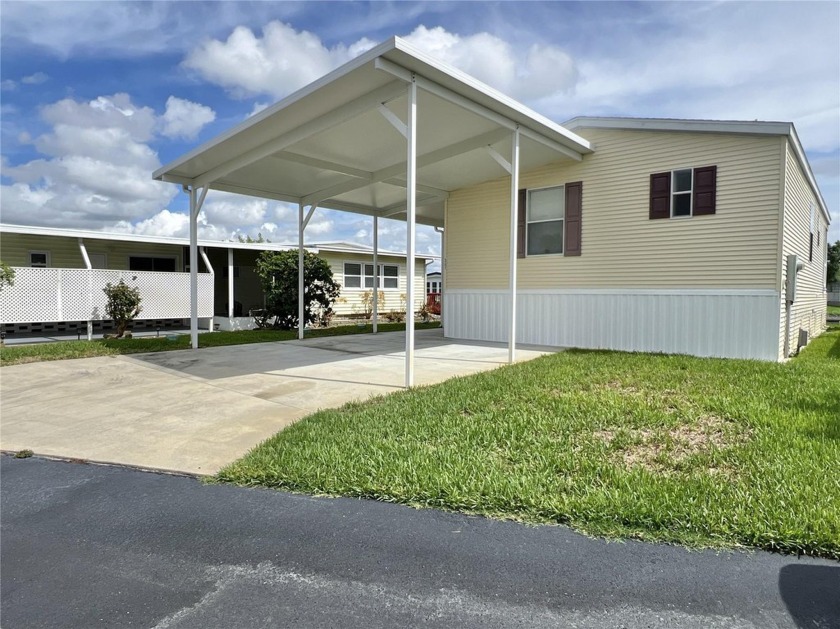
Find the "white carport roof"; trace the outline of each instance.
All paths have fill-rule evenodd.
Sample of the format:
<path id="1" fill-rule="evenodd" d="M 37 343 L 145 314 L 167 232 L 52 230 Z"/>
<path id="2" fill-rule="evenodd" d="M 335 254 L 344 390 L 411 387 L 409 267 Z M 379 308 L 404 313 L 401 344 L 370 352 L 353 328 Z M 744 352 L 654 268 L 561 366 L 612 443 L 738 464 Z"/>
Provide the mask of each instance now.
<path id="1" fill-rule="evenodd" d="M 405 219 L 406 140 L 389 119 L 405 122 L 407 106 L 406 83 L 414 72 L 417 77 L 417 223 L 443 226 L 444 201 L 449 191 L 507 175 L 487 147 L 505 156 L 511 155 L 512 129 L 519 124 L 521 133 L 521 169 L 526 170 L 560 159 L 579 159 L 592 148 L 584 139 L 454 68 L 445 66 L 396 37 L 385 42 L 153 173 L 154 179 L 309 205 L 398 219 Z"/>
<path id="2" fill-rule="evenodd" d="M 518 173 L 560 160 L 580 160 L 593 149 L 584 139 L 454 68 L 445 66 L 398 38 L 394 37 L 154 173 L 154 179 L 181 184 L 190 196 L 191 257 L 197 257 L 197 216 L 209 188 L 299 204 L 299 272 L 298 295 L 304 294 L 303 255 L 305 228 L 316 206 L 374 216 L 374 268 L 377 260 L 377 227 L 379 217 L 403 219 L 407 222 L 406 260 L 413 261 L 415 249 L 415 223 L 444 226 L 446 199 L 451 191 L 510 175 L 510 287 L 509 361 L 515 358 L 517 201 Z M 406 387 L 413 386 L 413 316 L 406 319 Z M 198 348 L 197 277 L 194 264 L 191 270 L 192 308 L 191 327 L 193 348 Z M 304 338 L 304 301 L 298 299 L 299 338 Z M 406 284 L 406 303 L 413 309 L 414 285 Z M 377 291 L 373 291 L 373 323 L 376 331 Z"/>

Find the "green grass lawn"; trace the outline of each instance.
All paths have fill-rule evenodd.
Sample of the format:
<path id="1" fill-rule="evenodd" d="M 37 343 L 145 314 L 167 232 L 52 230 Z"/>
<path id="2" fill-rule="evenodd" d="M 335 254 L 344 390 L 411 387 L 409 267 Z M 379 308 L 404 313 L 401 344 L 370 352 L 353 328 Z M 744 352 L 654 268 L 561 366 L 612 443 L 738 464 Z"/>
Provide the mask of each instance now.
<path id="1" fill-rule="evenodd" d="M 174 342 L 165 338 L 166 334 L 162 332 L 162 337 L 141 337 L 129 339 L 103 339 L 5 346 L 0 348 L 0 366 L 48 360 L 57 360 L 123 354 L 181 350 L 190 348 L 190 334 L 180 334 Z M 268 330 L 203 333 L 199 335 L 199 347 L 211 347 L 242 344 L 287 341 L 297 338 L 297 330 Z M 306 338 L 368 333 L 372 332 L 372 325 L 362 326 L 352 325 L 306 330 Z M 401 331 L 405 329 L 405 323 L 379 323 L 378 330 L 382 332 Z M 435 328 L 439 327 L 439 322 L 419 323 L 415 323 L 416 329 Z"/>
<path id="2" fill-rule="evenodd" d="M 827 314 L 830 315 L 840 316 L 840 306 L 827 305 Z"/>
<path id="3" fill-rule="evenodd" d="M 566 523 L 588 534 L 658 540 L 705 546 L 743 546 L 840 558 L 840 327 L 815 339 L 798 358 L 786 364 L 598 351 L 567 351 L 525 363 L 314 414 L 268 440 L 218 474 L 218 480 L 320 494 L 354 496 L 540 523 Z"/>

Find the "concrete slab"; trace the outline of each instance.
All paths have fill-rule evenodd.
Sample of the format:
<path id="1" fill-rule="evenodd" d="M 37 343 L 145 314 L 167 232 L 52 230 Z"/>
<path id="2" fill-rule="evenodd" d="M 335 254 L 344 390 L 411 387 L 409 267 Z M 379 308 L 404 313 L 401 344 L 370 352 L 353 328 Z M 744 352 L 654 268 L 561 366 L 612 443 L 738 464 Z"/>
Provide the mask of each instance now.
<path id="1" fill-rule="evenodd" d="M 310 413 L 402 389 L 404 377 L 404 334 L 384 333 L 170 352 L 37 363 L 3 367 L 0 371 L 0 450 L 15 451 L 27 448 L 39 454 L 125 464 L 198 474 L 212 474 L 262 441 Z M 416 381 L 419 386 L 498 367 L 507 361 L 506 345 L 444 340 L 441 330 L 416 331 Z M 519 349 L 517 359 L 526 361 L 549 351 L 538 348 Z"/>

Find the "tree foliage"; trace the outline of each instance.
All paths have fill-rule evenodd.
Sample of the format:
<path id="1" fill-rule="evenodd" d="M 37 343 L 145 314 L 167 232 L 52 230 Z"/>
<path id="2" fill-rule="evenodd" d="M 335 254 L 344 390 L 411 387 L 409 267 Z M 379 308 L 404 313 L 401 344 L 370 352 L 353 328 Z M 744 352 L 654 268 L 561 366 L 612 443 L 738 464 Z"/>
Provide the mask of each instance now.
<path id="1" fill-rule="evenodd" d="M 15 274 L 14 270 L 5 263 L 0 260 L 0 291 L 6 286 L 12 286 L 14 283 Z"/>
<path id="2" fill-rule="evenodd" d="M 106 315 L 116 323 L 116 338 L 123 338 L 129 323 L 142 311 L 140 291 L 137 287 L 130 287 L 121 279 L 117 285 L 107 283 L 103 291 L 107 296 Z"/>
<path id="3" fill-rule="evenodd" d="M 241 243 L 267 243 L 272 241 L 265 238 L 260 231 L 255 239 L 249 235 L 237 235 L 236 240 Z"/>
<path id="4" fill-rule="evenodd" d="M 828 245 L 828 256 L 827 281 L 829 283 L 840 281 L 840 239 L 832 245 Z"/>
<path id="5" fill-rule="evenodd" d="M 274 318 L 273 328 L 290 329 L 298 327 L 298 249 L 283 251 L 263 251 L 257 259 L 256 271 L 260 279 L 266 298 L 268 314 Z M 304 326 L 317 322 L 324 323 L 333 315 L 332 307 L 339 295 L 340 288 L 333 278 L 332 271 L 327 261 L 314 254 L 304 251 Z"/>

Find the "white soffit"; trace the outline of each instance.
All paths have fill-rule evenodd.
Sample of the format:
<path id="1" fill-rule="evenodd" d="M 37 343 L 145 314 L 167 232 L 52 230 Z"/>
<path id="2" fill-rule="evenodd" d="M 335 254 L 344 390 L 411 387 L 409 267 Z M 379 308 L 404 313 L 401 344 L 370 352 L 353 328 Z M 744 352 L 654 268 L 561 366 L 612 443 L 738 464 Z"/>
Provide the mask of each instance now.
<path id="1" fill-rule="evenodd" d="M 418 78 L 418 223 L 441 225 L 447 192 L 507 175 L 485 149 L 490 144 L 503 155 L 510 153 L 511 128 L 518 123 L 522 130 L 522 170 L 565 159 L 579 159 L 591 150 L 589 142 L 463 73 L 443 65 L 395 37 L 155 172 L 154 179 L 189 185 L 209 184 L 211 188 L 227 191 L 366 214 L 400 218 L 394 206 L 405 203 L 406 139 L 379 109 L 383 105 L 399 120 L 406 120 L 406 78 L 415 72 Z"/>

